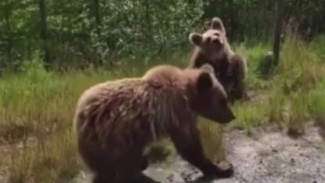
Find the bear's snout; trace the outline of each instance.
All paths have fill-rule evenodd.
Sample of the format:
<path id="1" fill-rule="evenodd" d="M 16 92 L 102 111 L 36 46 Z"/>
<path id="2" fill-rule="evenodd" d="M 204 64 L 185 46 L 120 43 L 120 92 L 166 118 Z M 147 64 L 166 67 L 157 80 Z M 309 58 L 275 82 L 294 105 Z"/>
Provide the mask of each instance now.
<path id="1" fill-rule="evenodd" d="M 229 122 L 235 120 L 236 118 L 234 114 L 232 112 L 229 118 Z"/>
<path id="2" fill-rule="evenodd" d="M 224 123 L 228 123 L 236 119 L 235 115 L 233 113 L 230 109 L 228 109 L 224 111 L 223 110 L 222 115 L 223 116 L 219 121 L 219 122 Z"/>

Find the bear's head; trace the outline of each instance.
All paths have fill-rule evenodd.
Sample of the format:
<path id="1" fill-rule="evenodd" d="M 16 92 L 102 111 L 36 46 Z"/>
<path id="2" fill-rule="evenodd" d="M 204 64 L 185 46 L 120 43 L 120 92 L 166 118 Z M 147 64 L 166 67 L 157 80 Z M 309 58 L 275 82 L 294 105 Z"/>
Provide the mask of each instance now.
<path id="1" fill-rule="evenodd" d="M 199 50 L 206 58 L 210 60 L 214 60 L 219 59 L 224 56 L 225 53 L 228 52 L 228 43 L 226 35 L 226 32 L 223 23 L 220 18 L 216 17 L 215 16 L 212 20 L 211 24 L 209 29 L 202 34 L 196 33 L 192 33 L 189 35 L 189 39 L 192 44 L 196 46 Z"/>
<path id="2" fill-rule="evenodd" d="M 212 66 L 208 64 L 203 64 L 198 70 L 197 74 L 187 74 L 193 76 L 190 82 L 190 90 L 192 94 L 190 95 L 189 100 L 192 110 L 201 116 L 216 122 L 223 123 L 227 123 L 235 119 L 235 117 L 228 103 L 227 95 L 224 89 L 217 79 L 214 75 L 214 71 Z"/>

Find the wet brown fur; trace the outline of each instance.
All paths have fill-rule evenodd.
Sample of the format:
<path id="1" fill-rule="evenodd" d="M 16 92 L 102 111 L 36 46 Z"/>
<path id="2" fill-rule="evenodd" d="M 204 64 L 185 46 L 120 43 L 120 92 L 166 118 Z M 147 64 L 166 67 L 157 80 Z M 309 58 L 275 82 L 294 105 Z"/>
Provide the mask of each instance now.
<path id="1" fill-rule="evenodd" d="M 205 47 L 198 45 L 198 41 L 193 40 L 193 35 L 197 36 L 197 33 L 192 33 L 189 38 L 191 42 L 195 45 L 189 65 L 189 68 L 198 68 L 202 65 L 208 63 L 213 66 L 215 71 L 215 75 L 220 81 L 226 90 L 229 97 L 230 101 L 240 100 L 244 100 L 248 99 L 246 91 L 246 87 L 244 81 L 247 69 L 246 60 L 242 55 L 234 53 L 231 48 L 228 42 L 225 28 L 221 19 L 216 17 L 212 19 L 212 22 L 210 27 L 206 32 L 201 35 L 204 40 L 204 36 L 207 37 L 214 34 L 214 32 L 218 31 L 221 33 L 219 39 L 221 39 L 223 43 L 223 49 L 219 50 L 214 49 L 206 51 Z M 219 56 L 212 59 L 210 55 L 212 51 Z"/>
<path id="2" fill-rule="evenodd" d="M 197 113 L 192 109 L 192 105 L 202 105 L 199 100 L 190 100 L 198 94 L 196 87 L 197 78 L 203 71 L 199 69 L 188 69 L 184 70 L 171 66 L 157 66 L 148 71 L 142 78 L 133 78 L 123 79 L 101 83 L 91 87 L 82 94 L 78 102 L 74 119 L 74 126 L 78 139 L 79 152 L 86 165 L 94 172 L 94 178 L 93 183 L 102 183 L 107 182 L 118 183 L 122 183 L 135 180 L 147 166 L 147 159 L 142 153 L 147 144 L 155 140 L 166 136 L 170 136 L 176 148 L 181 155 L 185 159 L 202 170 L 204 174 L 214 174 L 224 177 L 228 177 L 233 173 L 231 168 L 224 170 L 213 164 L 204 156 L 200 142 L 199 133 L 195 125 Z M 226 95 L 221 86 L 217 86 L 219 98 L 226 98 Z M 230 121 L 233 117 L 227 117 L 226 122 Z"/>

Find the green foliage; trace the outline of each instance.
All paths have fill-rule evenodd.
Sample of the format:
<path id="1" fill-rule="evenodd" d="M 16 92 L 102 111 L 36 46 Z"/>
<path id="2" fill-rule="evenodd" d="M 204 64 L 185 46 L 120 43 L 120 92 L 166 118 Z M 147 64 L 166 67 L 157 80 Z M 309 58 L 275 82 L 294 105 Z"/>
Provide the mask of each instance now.
<path id="1" fill-rule="evenodd" d="M 188 44 L 188 35 L 195 27 L 201 27 L 200 18 L 203 13 L 202 8 L 203 4 L 200 0 L 195 0 L 188 2 L 183 0 L 155 1 L 146 0 L 136 1 L 125 0 L 121 1 L 105 0 L 91 1 L 87 2 L 78 0 L 73 2 L 57 1 L 52 0 L 48 1 L 40 0 L 45 2 L 45 14 L 40 14 L 37 2 L 26 0 L 18 3 L 16 0 L 5 0 L 0 3 L 0 25 L 0 52 L 3 57 L 0 57 L 0 68 L 18 67 L 25 60 L 30 59 L 34 50 L 39 50 L 46 45 L 48 49 L 48 58 L 52 67 L 60 70 L 68 68 L 82 68 L 86 67 L 90 64 L 97 66 L 105 66 L 109 67 L 117 61 L 126 60 L 130 61 L 145 60 L 147 57 L 168 55 L 176 50 L 183 50 Z M 45 33 L 46 37 L 41 39 L 39 32 L 46 27 Z M 40 16 L 46 16 L 46 25 L 40 21 Z"/>
<path id="2" fill-rule="evenodd" d="M 199 1 L 195 0 L 190 4 L 184 2 L 183 0 L 155 1 L 143 0 L 145 1 L 108 1 L 103 8 L 103 18 L 102 35 L 98 41 L 106 43 L 112 50 L 120 48 L 116 54 L 123 55 L 128 55 L 132 58 L 138 55 L 144 57 L 148 56 L 152 54 L 156 55 L 163 50 L 171 52 L 188 42 L 186 38 L 191 30 L 199 19 L 202 12 L 200 8 L 203 4 Z M 116 27 L 113 29 L 109 28 L 111 27 Z"/>
<path id="3" fill-rule="evenodd" d="M 163 1 L 151 0 L 96 0 L 90 1 L 42 0 L 38 1 L 26 0 L 1 0 L 0 5 L 0 72 L 7 69 L 19 68 L 24 60 L 29 60 L 35 50 L 42 50 L 45 61 L 50 63 L 53 68 L 60 70 L 71 68 L 84 68 L 90 65 L 110 67 L 121 60 L 130 62 L 140 59 L 144 61 L 153 56 L 165 57 L 174 52 L 182 51 L 189 47 L 188 36 L 190 32 L 203 30 L 212 17 L 217 16 L 221 17 L 227 29 L 227 34 L 232 43 L 244 40 L 248 43 L 259 42 L 263 40 L 268 41 L 272 37 L 276 10 L 274 1 L 269 0 L 263 1 L 249 0 L 245 1 L 195 0 L 167 0 Z M 286 1 L 285 24 L 290 20 L 297 25 L 299 31 L 304 38 L 312 38 L 325 32 L 323 17 L 325 11 L 324 6 L 319 6 L 322 0 L 315 0 L 306 2 L 290 0 Z M 39 3 L 46 4 L 42 12 Z"/>

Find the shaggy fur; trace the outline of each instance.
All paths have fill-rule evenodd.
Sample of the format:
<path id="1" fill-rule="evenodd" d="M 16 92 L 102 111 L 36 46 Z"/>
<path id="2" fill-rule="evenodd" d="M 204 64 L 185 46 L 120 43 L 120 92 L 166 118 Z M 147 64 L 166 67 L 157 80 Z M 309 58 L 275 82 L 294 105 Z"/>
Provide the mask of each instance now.
<path id="1" fill-rule="evenodd" d="M 94 183 L 102 183 L 106 182 L 121 183 L 135 180 L 147 166 L 147 158 L 143 155 L 143 151 L 147 144 L 163 137 L 169 136 L 182 157 L 200 169 L 205 175 L 215 174 L 225 178 L 232 174 L 232 168 L 222 169 L 212 163 L 204 156 L 200 142 L 199 133 L 195 125 L 197 114 L 202 115 L 212 120 L 225 123 L 235 119 L 225 100 L 227 96 L 223 88 L 213 75 L 213 67 L 205 65 L 200 69 L 188 69 L 184 70 L 171 66 L 158 66 L 151 69 L 141 78 L 131 78 L 105 82 L 91 87 L 82 94 L 77 104 L 74 122 L 74 128 L 78 137 L 79 152 L 86 165 L 94 172 Z"/>
<path id="2" fill-rule="evenodd" d="M 210 28 L 201 35 L 197 33 L 191 33 L 189 37 L 191 43 L 195 46 L 189 66 L 191 68 L 198 68 L 203 64 L 207 63 L 211 64 L 214 68 L 216 77 L 218 78 L 226 90 L 230 100 L 232 101 L 240 99 L 247 99 L 247 96 L 244 81 L 247 70 L 246 61 L 244 57 L 240 55 L 233 52 L 228 42 L 226 34 L 226 30 L 220 18 L 214 17 L 212 21 Z"/>

